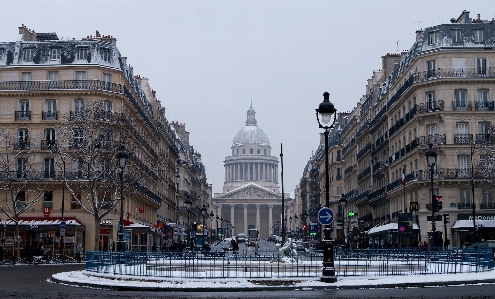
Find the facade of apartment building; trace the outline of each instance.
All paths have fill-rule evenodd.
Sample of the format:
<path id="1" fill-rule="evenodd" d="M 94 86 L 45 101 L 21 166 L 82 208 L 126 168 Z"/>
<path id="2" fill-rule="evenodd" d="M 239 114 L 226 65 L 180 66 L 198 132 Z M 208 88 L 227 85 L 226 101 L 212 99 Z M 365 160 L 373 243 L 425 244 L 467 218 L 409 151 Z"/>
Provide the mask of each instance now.
<path id="1" fill-rule="evenodd" d="M 495 21 L 485 21 L 478 18 L 470 18 L 469 12 L 465 11 L 457 18 L 453 18 L 450 23 L 430 27 L 416 33 L 416 41 L 409 51 L 398 54 L 388 54 L 382 57 L 382 68 L 374 72 L 366 87 L 366 93 L 347 117 L 346 125 L 342 130 L 344 170 L 344 190 L 342 200 L 347 203 L 344 209 L 345 223 L 340 229 L 345 229 L 348 240 L 354 246 L 382 248 L 396 246 L 417 246 L 417 242 L 431 242 L 432 219 L 441 233 L 440 245 L 448 239 L 451 246 L 461 246 L 478 240 L 495 239 L 493 188 L 485 183 L 486 179 L 472 171 L 482 153 L 481 149 L 494 143 L 491 130 L 494 115 L 495 69 Z M 442 209 L 432 217 L 431 173 L 425 155 L 430 143 L 438 154 L 436 166 L 433 171 L 433 193 L 442 197 Z M 404 212 L 412 213 L 412 233 L 400 233 L 398 226 L 399 216 Z M 441 214 L 448 214 L 449 222 L 445 221 Z M 476 223 L 476 236 L 473 227 L 473 215 Z M 354 211 L 354 217 L 349 216 L 349 211 Z M 471 190 L 473 177 L 474 197 Z"/>
<path id="2" fill-rule="evenodd" d="M 22 249 L 44 247 L 54 254 L 63 246 L 66 254 L 73 255 L 76 249 L 85 251 L 97 248 L 101 250 L 114 250 L 120 213 L 120 203 L 112 206 L 111 211 L 102 218 L 98 228 L 93 217 L 78 204 L 64 186 L 64 182 L 82 180 L 82 177 L 70 178 L 66 174 L 80 166 L 77 161 L 65 160 L 63 172 L 58 166 L 62 156 L 55 151 L 60 137 L 56 129 L 64 119 L 70 119 L 95 99 L 103 104 L 104 121 L 111 122 L 119 115 L 130 115 L 132 121 L 125 125 L 130 137 L 125 140 L 128 149 L 134 149 L 129 154 L 126 171 L 134 170 L 145 174 L 129 195 L 124 197 L 123 207 L 125 238 L 128 248 L 134 250 L 150 250 L 168 238 L 168 223 L 182 223 L 186 217 L 181 204 L 176 201 L 176 184 L 177 160 L 185 151 L 179 147 L 181 138 L 166 120 L 164 108 L 149 85 L 147 79 L 133 74 L 133 68 L 127 64 L 127 58 L 120 55 L 114 37 L 97 34 L 80 40 L 58 40 L 56 33 L 36 33 L 23 25 L 19 30 L 21 41 L 0 43 L 0 124 L 2 132 L 11 131 L 17 145 L 12 148 L 6 147 L 0 150 L 3 156 L 14 156 L 20 152 L 35 156 L 32 165 L 33 171 L 45 173 L 36 180 L 30 180 L 27 186 L 42 183 L 43 195 L 18 216 L 20 235 L 15 237 L 15 221 L 9 218 L 9 214 L 0 216 L 4 228 L 1 232 L 6 252 L 12 251 L 17 239 Z M 105 150 L 118 152 L 123 139 L 117 140 L 122 128 L 117 128 L 106 135 Z M 203 167 L 200 166 L 197 185 L 202 184 L 201 190 L 207 190 Z M 36 195 L 24 190 L 25 201 L 16 204 L 25 205 Z M 18 159 L 9 170 L 18 171 L 23 167 L 22 159 Z M 66 221 L 64 232 L 61 239 L 61 224 L 62 212 Z M 0 204 L 6 209 L 9 198 L 5 195 Z M 202 201 L 207 202 L 211 197 L 203 193 Z M 106 160 L 102 165 L 102 172 L 108 171 Z M 153 161 L 160 165 L 159 169 L 152 168 Z M 99 235 L 99 245 L 95 239 L 95 235 Z M 196 157 L 195 164 L 202 164 Z M 79 194 L 80 198 L 84 198 L 85 194 Z"/>

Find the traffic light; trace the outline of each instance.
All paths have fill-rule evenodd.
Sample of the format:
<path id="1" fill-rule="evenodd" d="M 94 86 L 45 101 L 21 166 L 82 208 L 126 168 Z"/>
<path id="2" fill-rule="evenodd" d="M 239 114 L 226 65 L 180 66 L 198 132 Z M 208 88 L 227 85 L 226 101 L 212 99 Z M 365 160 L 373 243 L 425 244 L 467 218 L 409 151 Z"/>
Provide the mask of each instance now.
<path id="1" fill-rule="evenodd" d="M 434 201 L 435 205 L 434 203 L 435 210 L 436 212 L 440 211 L 442 208 L 442 204 L 441 200 L 442 196 L 436 195 L 435 194 Z"/>
<path id="2" fill-rule="evenodd" d="M 348 215 L 350 218 L 354 217 L 354 213 L 355 214 L 353 211 L 349 211 Z"/>
<path id="3" fill-rule="evenodd" d="M 450 222 L 447 220 L 451 219 L 447 217 L 449 215 L 447 214 L 442 214 L 444 218 L 443 220 L 445 225 L 446 224 Z"/>
<path id="4" fill-rule="evenodd" d="M 192 230 L 195 231 L 199 230 L 197 228 L 197 223 L 198 222 L 194 221 L 192 226 Z"/>

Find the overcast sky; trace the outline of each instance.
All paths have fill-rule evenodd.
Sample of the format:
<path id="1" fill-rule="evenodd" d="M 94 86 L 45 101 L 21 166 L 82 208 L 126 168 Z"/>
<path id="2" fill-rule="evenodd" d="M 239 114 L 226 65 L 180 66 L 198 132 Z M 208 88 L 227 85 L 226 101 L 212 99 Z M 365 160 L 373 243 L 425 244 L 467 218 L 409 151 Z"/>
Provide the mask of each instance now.
<path id="1" fill-rule="evenodd" d="M 313 151 L 318 147 L 320 130 L 315 117 L 315 109 L 323 99 L 322 93 L 330 92 L 330 99 L 338 111 L 351 111 L 365 92 L 365 85 L 373 71 L 381 68 L 381 56 L 410 49 L 414 41 L 416 30 L 438 24 L 449 23 L 450 18 L 457 18 L 464 9 L 470 11 L 473 18 L 480 12 L 482 19 L 492 19 L 495 15 L 494 0 L 472 1 L 445 0 L 393 1 L 352 0 L 340 1 L 153 1 L 65 1 L 12 1 L 0 0 L 0 42 L 18 41 L 18 27 L 23 24 L 37 32 L 56 32 L 60 38 L 80 39 L 96 32 L 116 37 L 119 51 L 134 68 L 134 74 L 147 78 L 166 110 L 167 120 L 183 122 L 190 133 L 190 143 L 201 153 L 209 183 L 213 183 L 213 192 L 221 192 L 224 180 L 223 158 L 231 154 L 230 148 L 235 135 L 244 125 L 246 114 L 252 100 L 259 126 L 268 135 L 272 148 L 272 155 L 279 157 L 281 142 L 284 150 L 284 192 L 293 192 Z"/>

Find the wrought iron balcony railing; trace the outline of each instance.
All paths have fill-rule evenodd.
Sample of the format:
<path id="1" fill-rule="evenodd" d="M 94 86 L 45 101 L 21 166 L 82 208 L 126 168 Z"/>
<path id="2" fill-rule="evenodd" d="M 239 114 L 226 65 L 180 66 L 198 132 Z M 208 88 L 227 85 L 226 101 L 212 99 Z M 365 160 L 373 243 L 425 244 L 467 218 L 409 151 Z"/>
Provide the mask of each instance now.
<path id="1" fill-rule="evenodd" d="M 43 110 L 42 115 L 42 120 L 58 120 L 58 112 L 54 111 L 56 112 L 44 112 Z"/>
<path id="2" fill-rule="evenodd" d="M 15 120 L 18 121 L 24 121 L 31 120 L 31 111 L 15 111 Z"/>
<path id="3" fill-rule="evenodd" d="M 120 93 L 120 94 L 124 93 L 124 85 L 121 84 L 111 83 L 99 80 L 71 80 L 53 81 L 41 80 L 39 81 L 6 81 L 0 82 L 0 90 L 27 90 L 31 91 L 48 90 L 59 90 L 76 89 L 99 90 L 103 90 L 111 92 Z"/>

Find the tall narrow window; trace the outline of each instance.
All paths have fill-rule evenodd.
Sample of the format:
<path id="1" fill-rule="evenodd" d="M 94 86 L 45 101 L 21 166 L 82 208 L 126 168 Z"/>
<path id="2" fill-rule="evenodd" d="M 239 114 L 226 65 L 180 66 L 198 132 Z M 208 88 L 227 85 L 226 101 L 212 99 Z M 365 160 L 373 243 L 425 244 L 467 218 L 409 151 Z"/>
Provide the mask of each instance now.
<path id="1" fill-rule="evenodd" d="M 110 120 L 112 116 L 112 114 L 113 106 L 111 101 L 105 101 L 103 102 L 104 108 L 103 106 L 104 112 L 104 119 L 106 120 Z"/>
<path id="2" fill-rule="evenodd" d="M 42 116 L 44 120 L 54 120 L 58 119 L 56 104 L 56 100 L 49 99 L 51 100 L 45 100 L 45 110 Z"/>
<path id="3" fill-rule="evenodd" d="M 74 108 L 72 114 L 73 114 L 72 117 L 77 118 L 84 118 L 85 111 L 84 106 L 84 100 L 82 99 L 75 99 L 74 102 Z"/>
<path id="4" fill-rule="evenodd" d="M 476 137 L 476 143 L 481 144 L 488 143 L 492 143 L 493 140 L 495 140 L 490 134 L 491 125 L 490 122 L 479 122 L 478 125 L 478 133 Z"/>
<path id="5" fill-rule="evenodd" d="M 460 29 L 452 29 L 451 32 L 452 43 L 461 43 L 463 42 L 462 37 L 462 30 Z"/>
<path id="6" fill-rule="evenodd" d="M 453 76 L 456 77 L 465 77 L 466 74 L 465 69 L 465 58 L 453 58 L 453 65 L 454 71 Z"/>
<path id="7" fill-rule="evenodd" d="M 467 95 L 467 90 L 461 89 L 459 89 L 454 91 L 455 93 L 455 110 L 468 110 Z"/>
<path id="8" fill-rule="evenodd" d="M 86 72 L 84 71 L 76 71 L 76 87 L 79 88 L 86 88 Z"/>
<path id="9" fill-rule="evenodd" d="M 436 77 L 435 66 L 435 60 L 431 60 L 426 62 L 427 64 L 427 77 L 429 78 Z"/>
<path id="10" fill-rule="evenodd" d="M 476 72 L 478 76 L 483 76 L 487 74 L 487 62 L 486 58 L 476 58 Z"/>
<path id="11" fill-rule="evenodd" d="M 110 164 L 108 160 L 103 160 L 101 166 L 101 171 L 102 169 L 101 176 L 102 179 L 106 179 L 108 176 L 110 172 Z"/>
<path id="12" fill-rule="evenodd" d="M 48 150 L 52 148 L 55 144 L 55 129 L 51 128 L 47 128 L 46 130 L 45 128 L 45 139 L 43 143 L 42 144 L 42 149 L 44 150 Z"/>
<path id="13" fill-rule="evenodd" d="M 32 77 L 31 72 L 22 72 L 21 75 L 21 88 L 24 89 L 30 89 L 31 85 L 31 83 Z"/>
<path id="14" fill-rule="evenodd" d="M 473 32 L 473 38 L 475 43 L 483 43 L 484 41 L 483 29 L 474 29 Z"/>
<path id="15" fill-rule="evenodd" d="M 470 137 L 471 137 L 468 133 L 468 123 L 456 123 L 456 132 L 454 140 L 454 144 L 468 144 L 472 141 Z"/>
<path id="16" fill-rule="evenodd" d="M 17 148 L 19 150 L 24 150 L 29 149 L 29 133 L 28 129 L 24 128 L 20 128 L 22 129 L 18 129 Z"/>
<path id="17" fill-rule="evenodd" d="M 458 170 L 457 177 L 462 178 L 470 177 L 470 157 L 467 155 L 458 155 Z"/>
<path id="18" fill-rule="evenodd" d="M 438 31 L 433 31 L 435 32 L 430 32 L 429 35 L 428 43 L 429 45 L 433 45 L 437 44 L 438 36 Z"/>
<path id="19" fill-rule="evenodd" d="M 460 199 L 459 208 L 464 209 L 471 208 L 471 189 L 469 188 L 461 188 L 460 191 Z"/>
<path id="20" fill-rule="evenodd" d="M 44 161 L 44 178 L 47 179 L 53 179 L 55 176 L 54 163 L 54 159 L 52 158 L 45 158 Z"/>
<path id="21" fill-rule="evenodd" d="M 78 48 L 77 57 L 78 60 L 86 60 L 88 55 L 88 48 Z"/>
<path id="22" fill-rule="evenodd" d="M 79 148 L 83 146 L 84 142 L 84 131 L 81 129 L 75 129 L 73 130 L 74 142 L 74 147 Z"/>
<path id="23" fill-rule="evenodd" d="M 427 103 L 428 111 L 435 111 L 437 106 L 435 92 L 427 92 L 426 95 L 426 99 Z"/>
<path id="24" fill-rule="evenodd" d="M 107 90 L 111 90 L 112 76 L 110 73 L 103 73 L 104 89 Z"/>
<path id="25" fill-rule="evenodd" d="M 27 165 L 27 159 L 25 158 L 18 158 L 16 162 L 17 165 L 16 166 L 17 178 L 24 178 L 26 177 Z"/>
<path id="26" fill-rule="evenodd" d="M 489 90 L 487 89 L 481 89 L 477 91 L 478 98 L 477 105 L 478 110 L 488 110 L 489 106 Z M 493 106 L 492 104 L 490 108 L 493 110 Z"/>
<path id="27" fill-rule="evenodd" d="M 58 72 L 54 71 L 52 72 L 48 72 L 48 78 L 50 86 L 50 88 L 57 88 L 58 86 Z"/>
<path id="28" fill-rule="evenodd" d="M 493 190 L 490 188 L 482 188 L 482 206 L 481 204 L 482 209 L 494 209 L 495 207 L 494 201 Z"/>
<path id="29" fill-rule="evenodd" d="M 437 132 L 437 124 L 429 124 L 428 126 L 427 124 L 428 136 L 428 144 L 431 144 L 436 145 L 440 143 L 438 139 Z"/>

